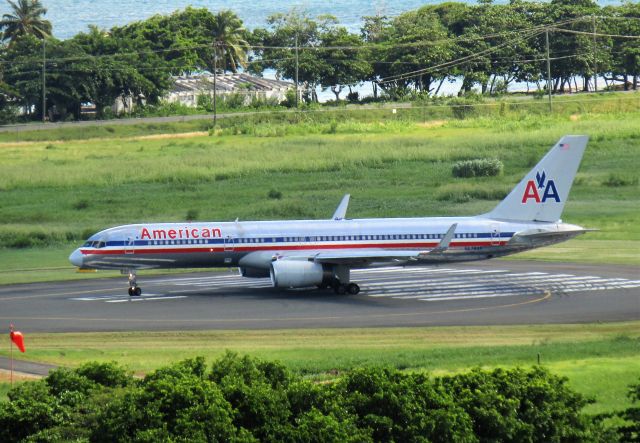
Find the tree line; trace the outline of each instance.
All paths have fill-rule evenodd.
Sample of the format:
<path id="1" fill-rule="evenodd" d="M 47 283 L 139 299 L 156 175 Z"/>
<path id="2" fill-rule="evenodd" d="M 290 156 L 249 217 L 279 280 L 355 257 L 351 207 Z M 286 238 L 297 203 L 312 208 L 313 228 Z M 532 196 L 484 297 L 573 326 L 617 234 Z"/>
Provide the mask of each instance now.
<path id="1" fill-rule="evenodd" d="M 345 372 L 331 382 L 318 383 L 293 374 L 283 364 L 228 353 L 209 366 L 201 356 L 156 370 L 139 380 L 114 363 L 88 363 L 76 369 L 56 369 L 41 381 L 21 383 L 8 393 L 9 401 L 0 403 L 0 441 L 7 442 L 87 441 L 92 442 L 257 442 L 543 442 L 597 442 L 638 441 L 640 429 L 639 408 L 634 405 L 619 413 L 596 417 L 586 415 L 581 411 L 589 401 L 568 387 L 566 378 L 559 377 L 542 368 L 475 370 L 450 376 L 432 377 L 422 373 L 405 373 L 391 368 L 359 368 Z M 640 384 L 629 391 L 634 402 L 640 400 Z"/>
<path id="2" fill-rule="evenodd" d="M 305 102 L 317 101 L 316 91 L 318 87 L 333 91 L 337 100 L 344 97 L 354 101 L 358 99 L 354 86 L 370 81 L 376 98 L 402 99 L 411 96 L 431 97 L 439 93 L 446 82 L 459 81 L 461 96 L 477 88 L 484 94 L 504 93 L 512 82 L 525 82 L 543 91 L 547 80 L 547 36 L 550 62 L 551 89 L 555 92 L 570 90 L 593 90 L 596 78 L 607 83 L 598 89 L 621 81 L 625 89 L 637 87 L 640 70 L 640 4 L 631 2 L 602 7 L 592 0 L 554 0 L 545 3 L 514 0 L 507 4 L 495 4 L 488 0 L 473 4 L 450 2 L 426 6 L 392 17 L 381 15 L 364 17 L 360 31 L 350 31 L 331 16 L 310 17 L 297 10 L 268 17 L 266 26 L 248 31 L 233 11 L 212 12 L 204 8 L 191 8 L 106 30 L 93 26 L 65 41 L 51 37 L 51 24 L 44 19 L 45 9 L 39 0 L 8 0 L 13 10 L 0 21 L 3 43 L 0 49 L 0 118 L 7 119 L 19 108 L 29 117 L 38 118 L 43 114 L 43 88 L 46 96 L 46 114 L 55 111 L 59 118 L 79 118 L 82 103 L 94 103 L 99 114 L 119 97 L 133 97 L 138 102 L 157 104 L 172 86 L 171 76 L 218 70 L 228 72 L 245 71 L 259 75 L 270 69 L 280 78 L 299 82 Z"/>

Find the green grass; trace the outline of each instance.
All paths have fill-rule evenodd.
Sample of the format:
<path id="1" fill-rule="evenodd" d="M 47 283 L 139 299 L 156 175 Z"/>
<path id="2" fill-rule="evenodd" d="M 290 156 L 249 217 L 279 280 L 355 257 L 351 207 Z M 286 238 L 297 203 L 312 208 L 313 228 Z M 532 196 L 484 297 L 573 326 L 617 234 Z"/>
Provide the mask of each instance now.
<path id="1" fill-rule="evenodd" d="M 143 373 L 181 359 L 201 355 L 211 360 L 228 350 L 246 353 L 266 359 L 279 360 L 298 373 L 314 378 L 323 379 L 350 368 L 363 365 L 388 365 L 406 370 L 424 370 L 437 374 L 463 371 L 476 366 L 488 368 L 497 367 L 530 366 L 536 364 L 538 353 L 542 364 L 555 373 L 569 377 L 571 386 L 580 392 L 594 397 L 598 402 L 588 408 L 588 412 L 595 413 L 622 408 L 629 404 L 625 395 L 627 385 L 638 381 L 640 374 L 640 322 L 611 324 L 553 325 L 477 327 L 346 329 L 250 331 L 201 331 L 101 333 L 30 334 L 27 358 L 72 367 L 88 361 L 117 361 L 138 373 Z"/>

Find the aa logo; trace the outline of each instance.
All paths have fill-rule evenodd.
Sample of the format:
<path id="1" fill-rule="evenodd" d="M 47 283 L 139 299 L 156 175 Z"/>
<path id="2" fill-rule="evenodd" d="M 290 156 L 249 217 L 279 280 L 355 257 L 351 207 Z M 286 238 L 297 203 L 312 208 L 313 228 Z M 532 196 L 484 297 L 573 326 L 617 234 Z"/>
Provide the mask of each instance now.
<path id="1" fill-rule="evenodd" d="M 553 179 L 546 180 L 546 174 L 543 170 L 542 173 L 536 171 L 536 180 L 528 180 L 522 199 L 522 204 L 527 203 L 531 199 L 535 200 L 536 203 L 543 203 L 550 199 L 560 202 L 560 198 Z"/>

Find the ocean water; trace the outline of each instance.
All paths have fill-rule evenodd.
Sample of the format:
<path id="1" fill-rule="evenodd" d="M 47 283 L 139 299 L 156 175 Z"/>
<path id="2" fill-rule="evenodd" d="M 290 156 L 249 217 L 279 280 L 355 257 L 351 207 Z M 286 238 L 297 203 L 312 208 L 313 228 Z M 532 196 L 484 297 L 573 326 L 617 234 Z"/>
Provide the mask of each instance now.
<path id="1" fill-rule="evenodd" d="M 396 16 L 403 12 L 417 8 L 423 5 L 441 3 L 446 0 L 343 0 L 323 1 L 315 0 L 289 2 L 277 0 L 139 0 L 42 0 L 43 5 L 48 9 L 46 18 L 52 22 L 54 37 L 65 39 L 86 30 L 88 25 L 93 24 L 105 29 L 144 19 L 156 14 L 167 14 L 190 6 L 197 7 L 204 7 L 214 12 L 219 10 L 230 9 L 237 13 L 248 29 L 265 26 L 267 17 L 276 13 L 286 13 L 295 7 L 313 17 L 323 14 L 330 14 L 336 16 L 340 23 L 352 31 L 359 31 L 363 16 L 380 14 L 390 16 Z M 8 12 L 10 8 L 6 0 L 0 0 L 0 15 Z M 597 2 L 603 6 L 620 4 L 620 1 L 608 0 L 601 0 Z"/>

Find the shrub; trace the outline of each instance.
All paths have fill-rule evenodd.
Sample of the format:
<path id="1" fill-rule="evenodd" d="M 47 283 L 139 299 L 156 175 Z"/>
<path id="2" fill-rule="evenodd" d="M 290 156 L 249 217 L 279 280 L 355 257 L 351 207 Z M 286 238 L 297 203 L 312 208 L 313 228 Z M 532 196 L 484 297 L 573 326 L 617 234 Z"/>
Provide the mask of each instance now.
<path id="1" fill-rule="evenodd" d="M 80 210 L 87 209 L 90 205 L 89 201 L 85 199 L 82 199 L 72 204 L 73 209 L 78 210 Z"/>
<path id="2" fill-rule="evenodd" d="M 268 192 L 268 197 L 271 199 L 281 199 L 282 197 L 282 192 L 272 189 Z"/>
<path id="3" fill-rule="evenodd" d="M 196 209 L 189 209 L 186 214 L 186 220 L 191 221 L 197 219 L 199 215 L 199 211 Z"/>
<path id="4" fill-rule="evenodd" d="M 500 175 L 503 169 L 503 163 L 497 159 L 476 159 L 474 160 L 467 160 L 456 162 L 452 169 L 452 176 L 462 178 L 495 176 Z"/>
<path id="5" fill-rule="evenodd" d="M 138 381 L 114 363 L 88 363 L 76 370 L 58 369 L 43 380 L 21 384 L 8 393 L 9 402 L 0 402 L 0 441 L 81 441 L 104 442 L 157 441 L 271 441 L 342 442 L 397 441 L 469 442 L 510 441 L 616 441 L 600 435 L 599 421 L 580 412 L 590 402 L 567 387 L 567 379 L 556 376 L 541 368 L 484 371 L 480 369 L 445 377 L 431 377 L 422 373 L 405 373 L 393 368 L 358 368 L 347 371 L 332 383 L 315 383 L 293 374 L 282 364 L 227 352 L 208 369 L 204 357 L 188 359 L 157 370 Z M 629 441 L 637 441 L 638 426 L 618 430 Z M 625 419 L 636 424 L 639 416 L 637 408 L 626 411 Z M 631 397 L 637 401 L 640 396 L 640 388 L 636 386 Z"/>
<path id="6" fill-rule="evenodd" d="M 608 187 L 619 187 L 637 185 L 638 183 L 638 177 L 631 179 L 632 178 L 623 177 L 617 174 L 611 173 L 608 177 L 602 184 Z"/>

